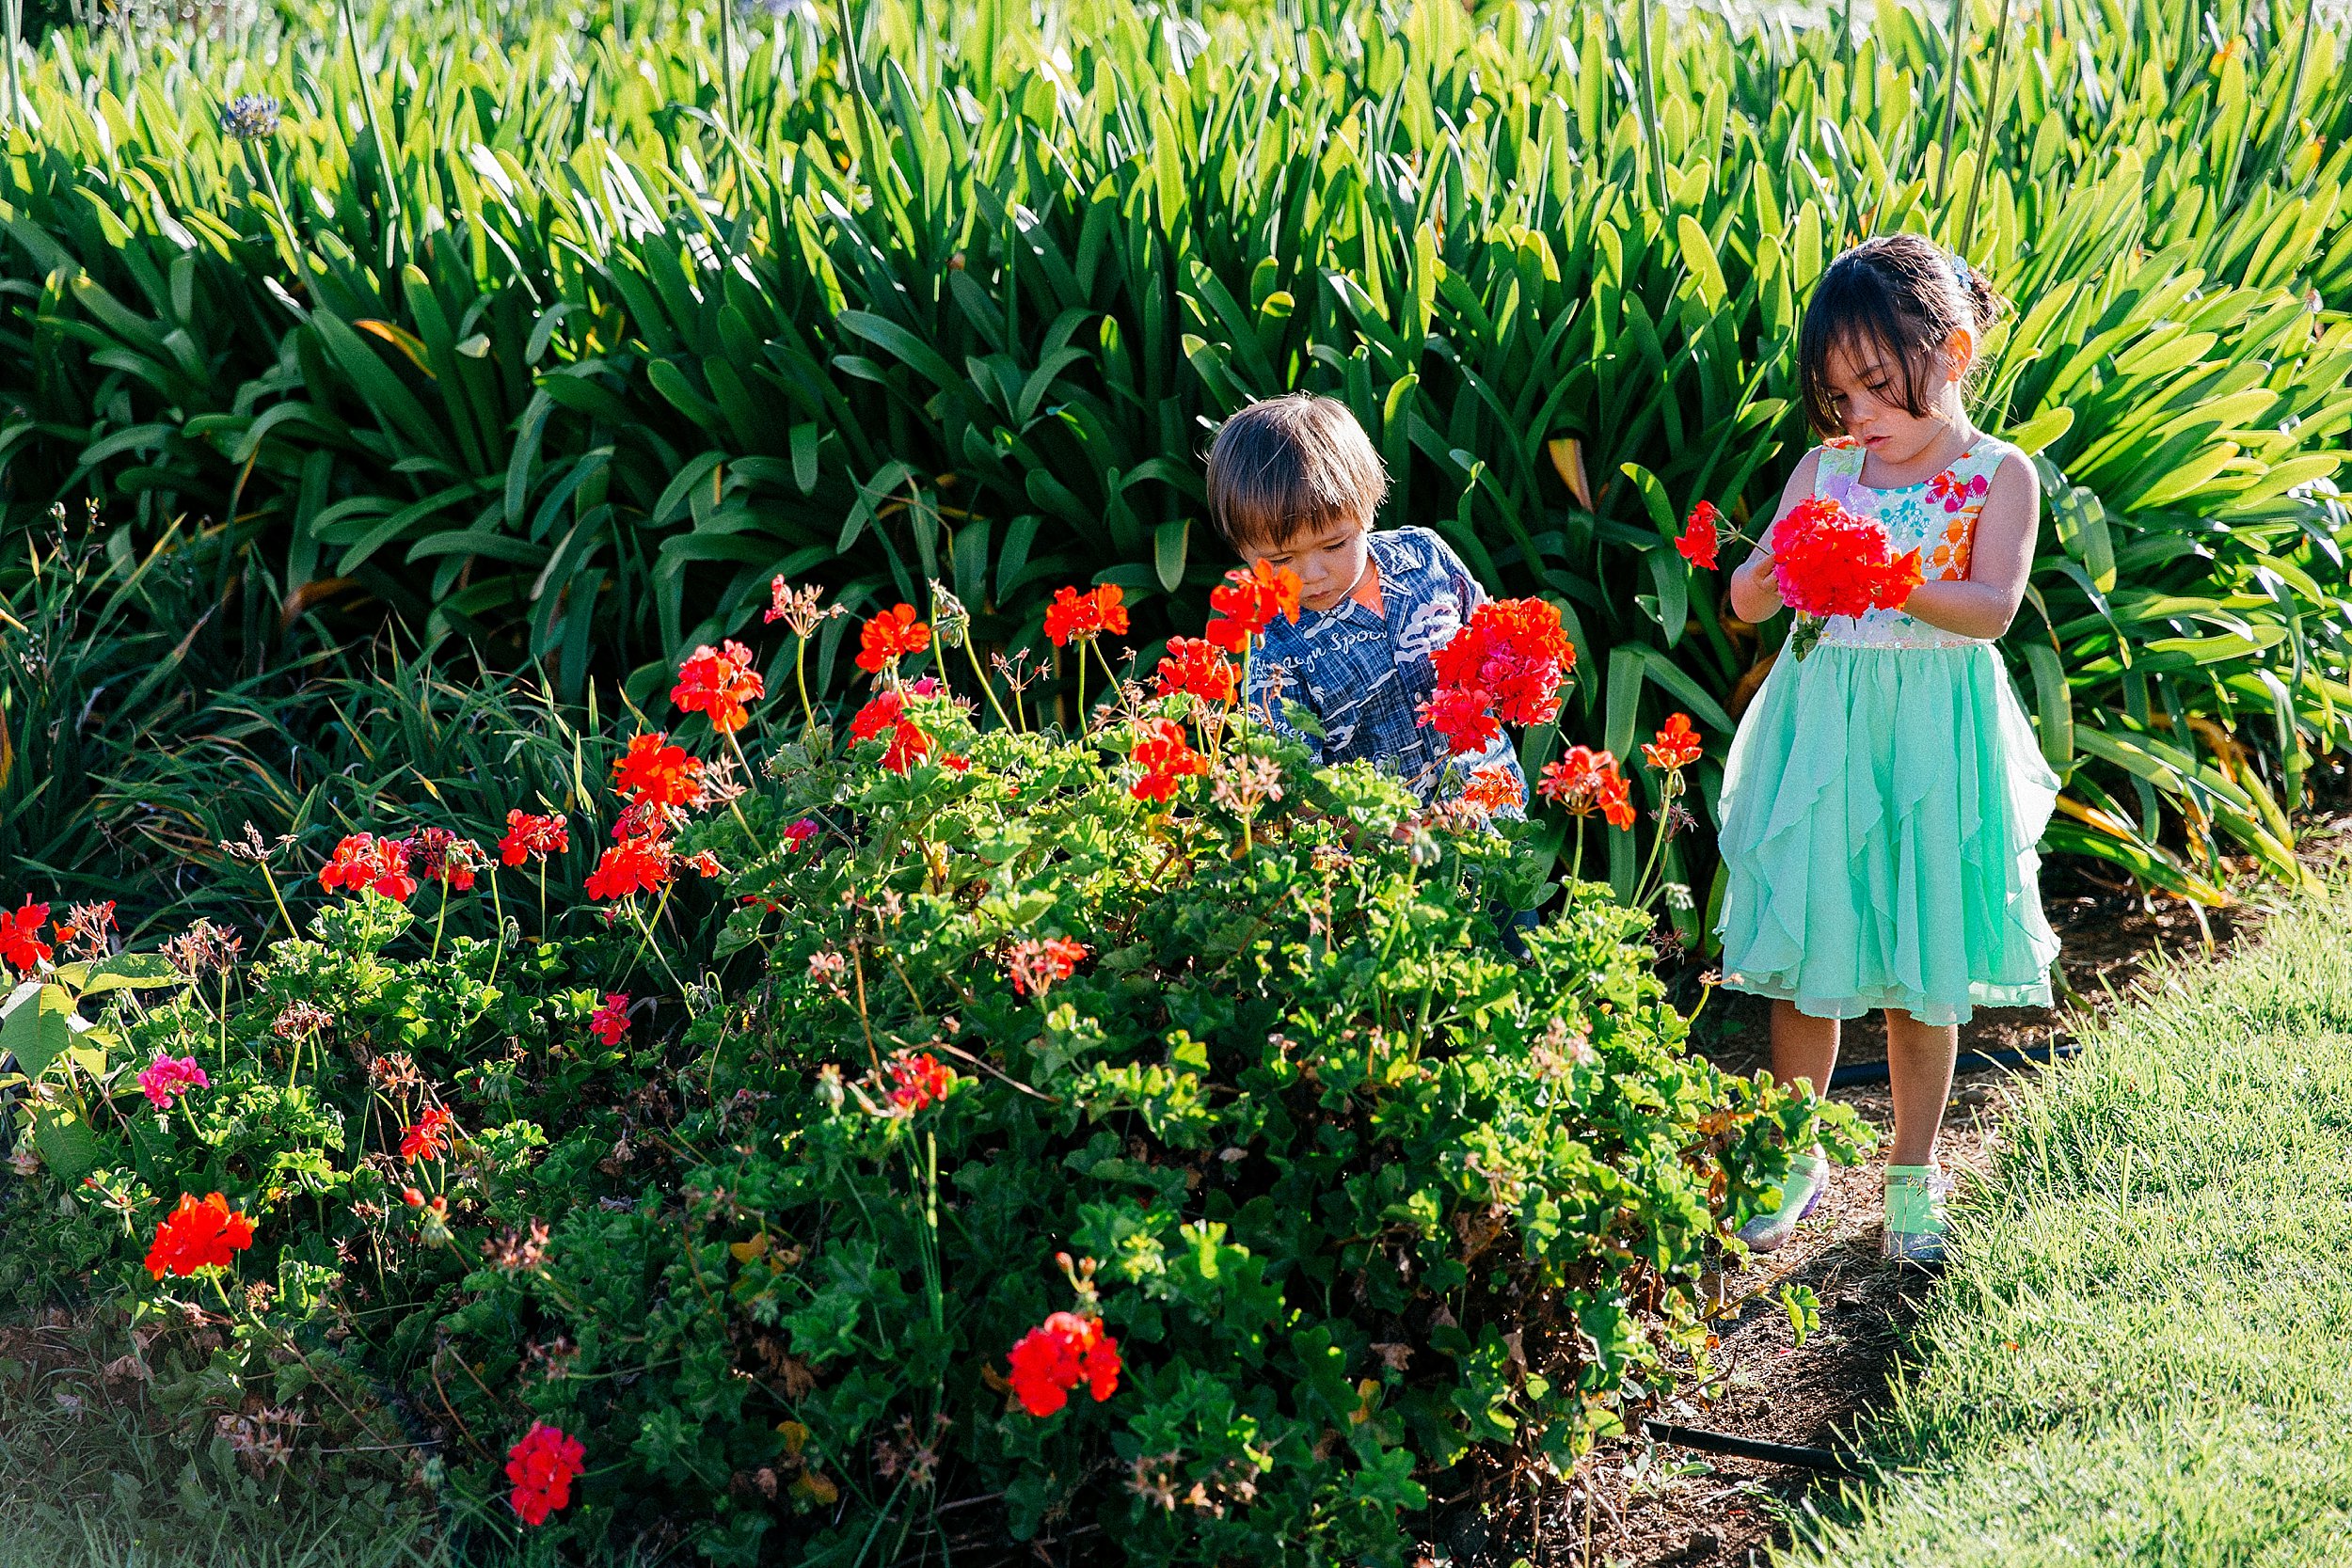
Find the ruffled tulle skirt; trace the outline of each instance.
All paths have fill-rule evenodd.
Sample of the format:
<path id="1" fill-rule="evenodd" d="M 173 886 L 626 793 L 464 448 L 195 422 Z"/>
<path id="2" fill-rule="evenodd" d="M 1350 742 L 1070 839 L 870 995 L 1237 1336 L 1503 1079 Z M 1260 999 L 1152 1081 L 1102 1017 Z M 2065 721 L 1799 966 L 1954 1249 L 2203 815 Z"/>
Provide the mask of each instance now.
<path id="1" fill-rule="evenodd" d="M 1801 660 L 1783 655 L 1744 716 L 1729 752 L 1721 801 L 1726 883 L 1718 921 L 1725 987 L 1792 1002 L 1806 1015 L 1845 1018 L 1893 1007 L 1931 1024 L 1966 1022 L 1978 1006 L 2049 1005 L 2049 972 L 2059 946 L 2040 905 L 2038 844 L 2059 786 L 1992 646 L 1873 647 L 1823 642 Z"/>

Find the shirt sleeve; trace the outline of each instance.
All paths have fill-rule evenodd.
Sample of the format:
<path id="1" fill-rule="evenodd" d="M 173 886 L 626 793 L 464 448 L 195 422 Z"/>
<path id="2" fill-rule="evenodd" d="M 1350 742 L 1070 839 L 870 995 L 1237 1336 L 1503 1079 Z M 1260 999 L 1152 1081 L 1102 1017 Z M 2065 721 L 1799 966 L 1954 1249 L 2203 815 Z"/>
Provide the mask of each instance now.
<path id="1" fill-rule="evenodd" d="M 1249 662 L 1249 677 L 1245 697 L 1252 718 L 1282 739 L 1303 745 L 1318 766 L 1325 760 L 1323 740 L 1295 727 L 1285 715 L 1285 703 L 1295 703 L 1312 711 L 1306 700 L 1302 683 L 1284 661 L 1266 657 L 1262 649 Z"/>
<path id="2" fill-rule="evenodd" d="M 1491 596 L 1446 540 L 1434 531 L 1429 531 L 1429 538 L 1434 553 L 1434 567 L 1445 579 L 1456 596 L 1465 623 L 1476 606 L 1488 602 Z"/>

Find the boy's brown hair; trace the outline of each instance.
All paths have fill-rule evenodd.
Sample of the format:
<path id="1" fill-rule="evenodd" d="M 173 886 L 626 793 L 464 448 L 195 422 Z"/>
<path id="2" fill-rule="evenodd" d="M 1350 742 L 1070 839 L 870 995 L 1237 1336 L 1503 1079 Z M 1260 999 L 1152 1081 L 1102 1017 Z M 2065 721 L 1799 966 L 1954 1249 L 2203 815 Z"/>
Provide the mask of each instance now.
<path id="1" fill-rule="evenodd" d="M 1388 490 L 1388 477 L 1376 451 L 1346 405 L 1333 399 L 1302 392 L 1254 403 L 1227 419 L 1218 431 L 1207 458 L 1207 493 L 1212 523 L 1219 536 L 1234 549 L 1278 547 L 1297 536 L 1345 519 L 1359 519 L 1368 528 Z"/>

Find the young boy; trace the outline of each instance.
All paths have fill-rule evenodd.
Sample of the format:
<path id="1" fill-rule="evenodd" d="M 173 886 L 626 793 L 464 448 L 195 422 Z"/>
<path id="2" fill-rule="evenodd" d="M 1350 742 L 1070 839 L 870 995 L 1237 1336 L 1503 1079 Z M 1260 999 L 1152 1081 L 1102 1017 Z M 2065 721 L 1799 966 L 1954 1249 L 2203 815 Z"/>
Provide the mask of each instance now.
<path id="1" fill-rule="evenodd" d="M 1302 742 L 1324 763 L 1366 759 L 1397 775 L 1425 803 L 1435 797 L 1449 760 L 1445 741 L 1418 716 L 1437 687 L 1432 657 L 1488 595 L 1439 536 L 1421 527 L 1373 532 L 1371 524 L 1388 487 L 1381 461 L 1344 404 L 1302 392 L 1252 404 L 1224 421 L 1208 454 L 1207 491 L 1213 526 L 1243 560 L 1293 570 L 1301 580 L 1301 612 L 1295 625 L 1276 618 L 1252 661 L 1247 701 L 1279 734 Z M 1525 796 L 1524 778 L 1506 735 L 1479 755 L 1456 758 L 1452 795 L 1476 768 L 1502 766 Z M 1325 733 L 1320 741 L 1299 732 L 1284 716 L 1286 702 L 1312 712 Z"/>

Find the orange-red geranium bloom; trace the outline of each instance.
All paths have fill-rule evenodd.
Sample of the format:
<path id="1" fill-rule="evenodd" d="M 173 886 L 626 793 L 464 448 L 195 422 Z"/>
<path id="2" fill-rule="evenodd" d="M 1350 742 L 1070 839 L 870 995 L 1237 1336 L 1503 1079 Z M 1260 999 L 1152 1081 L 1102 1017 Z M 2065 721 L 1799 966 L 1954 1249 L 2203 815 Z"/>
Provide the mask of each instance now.
<path id="1" fill-rule="evenodd" d="M 511 1449 L 504 1473 L 514 1484 L 510 1503 L 528 1527 L 543 1525 L 551 1513 L 568 1505 L 571 1486 L 584 1469 L 585 1449 L 581 1441 L 545 1422 L 536 1422 Z"/>
<path id="2" fill-rule="evenodd" d="M 447 1151 L 453 1117 L 448 1110 L 437 1106 L 428 1106 L 421 1114 L 417 1123 L 405 1129 L 400 1146 L 400 1156 L 412 1164 L 427 1157 L 440 1157 Z"/>
<path id="3" fill-rule="evenodd" d="M 1820 617 L 1861 615 L 1873 609 L 1898 609 L 1922 581 L 1918 549 L 1891 557 L 1887 533 L 1877 521 L 1857 516 L 1828 498 L 1816 496 L 1801 501 L 1773 527 L 1773 575 L 1784 604 L 1800 612 Z"/>
<path id="4" fill-rule="evenodd" d="M 1500 724 L 1487 708 L 1492 697 L 1484 688 L 1439 686 L 1419 710 L 1422 721 L 1438 730 L 1454 754 L 1462 755 L 1484 752 L 1501 733 Z"/>
<path id="5" fill-rule="evenodd" d="M 1644 757 L 1651 768 L 1665 772 L 1678 771 L 1695 762 L 1702 753 L 1701 741 L 1687 714 L 1678 712 L 1672 715 L 1656 734 L 1653 741 L 1643 745 Z"/>
<path id="6" fill-rule="evenodd" d="M 1143 725 L 1143 736 L 1135 746 L 1132 756 L 1144 771 L 1130 788 L 1137 800 L 1163 804 L 1171 799 L 1182 777 L 1207 773 L 1207 758 L 1191 747 L 1182 727 L 1172 721 L 1161 719 L 1150 721 Z"/>
<path id="7" fill-rule="evenodd" d="M 1116 1389 L 1121 1366 L 1116 1339 L 1104 1333 L 1099 1321 L 1057 1311 L 1018 1341 L 1009 1354 L 1010 1382 L 1016 1397 L 1030 1416 L 1043 1418 L 1061 1410 L 1068 1402 L 1068 1391 L 1084 1384 L 1098 1403 L 1108 1399 Z"/>
<path id="8" fill-rule="evenodd" d="M 1581 817 L 1597 810 L 1613 828 L 1629 829 L 1636 820 L 1628 784 L 1612 752 L 1575 746 L 1560 760 L 1544 768 L 1537 793 Z"/>
<path id="9" fill-rule="evenodd" d="M 614 791 L 636 803 L 650 803 L 667 809 L 683 809 L 701 790 L 703 764 L 679 747 L 668 744 L 666 732 L 654 732 L 634 736 L 613 768 Z"/>
<path id="10" fill-rule="evenodd" d="M 160 1222 L 144 1266 L 158 1281 L 167 1273 L 185 1278 L 206 1266 L 229 1266 L 232 1253 L 251 1247 L 255 1226 L 243 1212 L 231 1212 L 224 1196 L 216 1191 L 201 1200 L 183 1193 L 172 1213 Z"/>
<path id="11" fill-rule="evenodd" d="M 914 608 L 901 602 L 889 610 L 868 619 L 861 628 L 861 650 L 854 660 L 859 668 L 877 673 L 896 664 L 902 656 L 923 652 L 930 645 L 930 630 L 929 625 L 917 619 Z"/>
<path id="12" fill-rule="evenodd" d="M 29 900 L 17 911 L 0 914 L 0 957 L 16 969 L 28 973 L 53 957 L 53 950 L 49 944 L 39 940 L 39 930 L 48 918 L 50 906 L 46 904 L 33 904 Z"/>
<path id="13" fill-rule="evenodd" d="M 605 850 L 583 885 L 591 899 L 616 900 L 639 892 L 656 892 L 670 879 L 673 871 L 672 853 L 668 842 L 659 838 L 631 836 Z"/>
<path id="14" fill-rule="evenodd" d="M 1067 938 L 1028 939 L 1015 944 L 1008 958 L 1008 973 L 1018 993 L 1041 998 L 1054 984 L 1072 975 L 1077 963 L 1084 960 L 1089 951 L 1084 944 Z"/>
<path id="15" fill-rule="evenodd" d="M 1123 591 L 1117 583 L 1101 585 L 1082 594 L 1075 588 L 1066 586 L 1058 590 L 1045 611 L 1043 629 L 1057 646 L 1065 645 L 1073 639 L 1089 640 L 1106 632 L 1115 635 L 1125 635 L 1129 628 L 1128 613 L 1123 605 Z"/>
<path id="16" fill-rule="evenodd" d="M 682 663 L 671 699 L 683 711 L 707 713 L 713 727 L 723 735 L 738 732 L 748 720 L 747 703 L 764 696 L 764 678 L 751 668 L 751 650 L 739 642 L 726 640 L 719 649 L 701 645 Z"/>
<path id="17" fill-rule="evenodd" d="M 864 742 L 887 735 L 888 744 L 882 762 L 884 769 L 900 774 L 930 752 L 931 738 L 908 716 L 902 695 L 895 689 L 883 691 L 866 705 L 852 719 L 850 734 L 853 741 Z"/>
<path id="18" fill-rule="evenodd" d="M 1165 697 L 1181 691 L 1205 701 L 1230 705 L 1237 695 L 1239 672 L 1214 644 L 1204 639 L 1171 638 L 1156 669 L 1157 695 Z"/>
<path id="19" fill-rule="evenodd" d="M 1470 804 L 1489 813 L 1522 806 L 1524 800 L 1522 786 L 1507 767 L 1496 765 L 1478 768 L 1471 773 L 1462 798 Z"/>
<path id="20" fill-rule="evenodd" d="M 1721 514 L 1711 502 L 1702 499 L 1693 508 L 1687 520 L 1684 531 L 1675 542 L 1675 548 L 1692 564 L 1701 570 L 1712 571 L 1717 569 Z"/>
<path id="21" fill-rule="evenodd" d="M 1248 570 L 1229 571 L 1226 583 L 1211 592 L 1211 610 L 1222 619 L 1212 620 L 1204 630 L 1204 639 L 1238 657 L 1245 653 L 1251 639 L 1262 633 L 1278 615 L 1295 624 L 1300 610 L 1301 580 L 1288 567 L 1271 568 L 1263 561 L 1253 561 Z"/>
<path id="22" fill-rule="evenodd" d="M 415 893 L 418 883 L 408 871 L 408 844 L 405 841 L 360 833 L 341 839 L 328 865 L 321 871 L 321 884 L 325 891 L 373 889 L 385 896 L 403 903 Z"/>
<path id="23" fill-rule="evenodd" d="M 944 1099 L 958 1074 L 930 1053 L 913 1053 L 900 1051 L 887 1066 L 892 1085 L 887 1097 L 891 1104 L 914 1114 Z"/>
<path id="24" fill-rule="evenodd" d="M 568 850 L 568 829 L 565 819 L 560 815 L 532 815 L 511 808 L 507 816 L 508 832 L 500 844 L 501 861 L 508 866 L 520 866 L 526 858 L 543 859 L 550 853 L 561 853 Z"/>

